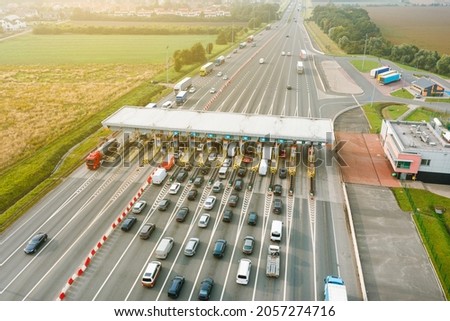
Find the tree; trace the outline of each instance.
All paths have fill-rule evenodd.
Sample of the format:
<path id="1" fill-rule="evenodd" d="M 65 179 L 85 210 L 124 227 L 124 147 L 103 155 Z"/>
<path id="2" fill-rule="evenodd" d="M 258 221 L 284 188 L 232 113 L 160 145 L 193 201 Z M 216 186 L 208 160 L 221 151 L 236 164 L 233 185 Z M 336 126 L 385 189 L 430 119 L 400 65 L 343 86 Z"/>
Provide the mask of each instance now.
<path id="1" fill-rule="evenodd" d="M 227 36 L 225 32 L 226 31 L 221 31 L 218 35 L 216 40 L 216 44 L 219 45 L 226 45 L 227 43 Z"/>
<path id="2" fill-rule="evenodd" d="M 192 58 L 192 62 L 199 62 L 201 63 L 206 61 L 206 54 L 205 49 L 201 43 L 197 43 L 193 45 L 191 49 Z"/>
<path id="3" fill-rule="evenodd" d="M 206 52 L 209 54 L 211 54 L 213 49 L 213 45 L 212 43 L 208 43 L 206 47 Z"/>
<path id="4" fill-rule="evenodd" d="M 174 70 L 177 72 L 179 72 L 182 68 L 183 65 L 181 59 L 178 57 L 174 59 Z"/>
<path id="5" fill-rule="evenodd" d="M 436 65 L 437 70 L 439 74 L 450 76 L 450 55 L 443 55 L 439 60 Z"/>

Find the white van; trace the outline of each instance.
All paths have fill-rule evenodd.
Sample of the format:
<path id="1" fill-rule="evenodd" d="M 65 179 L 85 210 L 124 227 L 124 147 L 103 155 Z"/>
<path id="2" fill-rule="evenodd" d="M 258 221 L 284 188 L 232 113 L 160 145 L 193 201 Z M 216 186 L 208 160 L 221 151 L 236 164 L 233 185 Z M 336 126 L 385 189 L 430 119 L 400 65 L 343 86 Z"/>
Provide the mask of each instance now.
<path id="1" fill-rule="evenodd" d="M 158 168 L 152 175 L 152 183 L 158 185 L 160 185 L 164 180 L 167 176 L 167 172 L 165 168 Z"/>
<path id="2" fill-rule="evenodd" d="M 148 264 L 148 265 L 143 275 L 142 280 L 142 285 L 146 287 L 152 287 L 155 285 L 156 281 L 157 278 L 161 269 L 161 262 L 157 261 L 153 261 Z"/>
<path id="3" fill-rule="evenodd" d="M 228 167 L 222 166 L 219 170 L 218 175 L 219 179 L 226 179 L 227 177 L 228 171 Z"/>
<path id="4" fill-rule="evenodd" d="M 261 159 L 261 161 L 259 167 L 259 175 L 262 176 L 266 176 L 268 169 L 268 163 L 266 159 Z"/>
<path id="5" fill-rule="evenodd" d="M 172 248 L 174 243 L 174 239 L 171 237 L 164 237 L 160 242 L 155 252 L 156 254 L 156 258 L 162 259 L 166 259 Z"/>
<path id="6" fill-rule="evenodd" d="M 271 235 L 270 237 L 271 241 L 275 241 L 280 242 L 282 237 L 282 221 L 277 220 L 273 220 L 272 222 L 271 231 Z"/>
<path id="7" fill-rule="evenodd" d="M 157 104 L 155 103 L 150 103 L 146 105 L 145 108 L 157 108 Z"/>
<path id="8" fill-rule="evenodd" d="M 251 261 L 252 260 L 243 258 L 239 262 L 239 264 L 236 278 L 236 282 L 239 284 L 247 285 L 249 281 L 251 270 Z"/>

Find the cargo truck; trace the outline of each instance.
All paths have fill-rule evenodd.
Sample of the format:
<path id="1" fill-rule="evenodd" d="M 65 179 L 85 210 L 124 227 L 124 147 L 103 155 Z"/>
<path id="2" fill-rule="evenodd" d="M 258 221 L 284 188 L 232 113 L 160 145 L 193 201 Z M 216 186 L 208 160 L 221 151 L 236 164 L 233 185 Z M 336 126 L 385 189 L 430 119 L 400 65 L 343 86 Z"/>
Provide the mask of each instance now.
<path id="1" fill-rule="evenodd" d="M 277 278 L 279 277 L 280 265 L 280 247 L 276 245 L 269 245 L 268 250 L 267 262 L 266 267 L 266 276 L 271 277 Z"/>
<path id="2" fill-rule="evenodd" d="M 251 35 L 247 37 L 247 41 L 248 43 L 252 43 L 254 40 L 254 35 Z"/>
<path id="3" fill-rule="evenodd" d="M 222 65 L 225 61 L 225 57 L 223 56 L 219 56 L 215 61 L 215 65 L 218 66 Z"/>
<path id="4" fill-rule="evenodd" d="M 165 168 L 157 168 L 155 172 L 153 173 L 151 177 L 152 181 L 153 184 L 160 185 L 164 180 L 167 176 L 167 172 Z"/>
<path id="5" fill-rule="evenodd" d="M 179 82 L 175 84 L 174 89 L 175 94 L 176 94 L 181 91 L 185 91 L 189 88 L 191 87 L 192 83 L 192 79 L 189 77 L 185 77 L 184 79 Z"/>
<path id="6" fill-rule="evenodd" d="M 175 163 L 175 159 L 174 155 L 167 155 L 161 164 L 161 167 L 168 171 L 172 168 Z"/>
<path id="7" fill-rule="evenodd" d="M 307 54 L 306 50 L 302 49 L 301 51 L 300 49 L 300 57 L 302 60 L 306 60 L 307 58 Z"/>
<path id="8" fill-rule="evenodd" d="M 188 92 L 186 91 L 179 91 L 177 95 L 176 96 L 176 103 L 178 106 L 183 105 L 186 101 L 188 96 Z"/>
<path id="9" fill-rule="evenodd" d="M 119 156 L 119 149 L 120 143 L 115 139 L 111 139 L 105 143 L 97 149 L 89 154 L 86 158 L 86 162 L 87 168 L 91 170 L 95 170 L 99 168 L 103 162 L 107 159 L 112 160 L 116 160 Z"/>
<path id="10" fill-rule="evenodd" d="M 204 77 L 205 76 L 206 76 L 212 72 L 214 68 L 214 64 L 212 62 L 208 62 L 200 68 L 200 76 Z"/>
<path id="11" fill-rule="evenodd" d="M 390 74 L 382 77 L 380 77 L 379 82 L 383 85 L 389 84 L 393 82 L 401 80 L 401 74 L 397 72 L 397 73 Z"/>
<path id="12" fill-rule="evenodd" d="M 330 276 L 332 275 L 328 276 L 324 279 L 325 284 L 324 287 L 324 300 L 327 301 L 348 301 L 346 287 L 342 278 L 335 276 Z"/>
<path id="13" fill-rule="evenodd" d="M 377 77 L 379 74 L 390 70 L 390 67 L 386 66 L 382 66 L 382 67 L 375 68 L 370 71 L 370 76 L 373 78 L 377 78 Z"/>
<path id="14" fill-rule="evenodd" d="M 304 68 L 303 63 L 302 61 L 298 61 L 297 64 L 297 72 L 298 74 L 302 74 L 304 72 Z"/>
<path id="15" fill-rule="evenodd" d="M 379 81 L 381 77 L 382 77 L 386 76 L 390 74 L 397 73 L 397 71 L 396 70 L 392 70 L 391 68 L 391 70 L 384 72 L 378 74 L 376 78 Z"/>
<path id="16" fill-rule="evenodd" d="M 239 49 L 242 49 L 246 47 L 247 43 L 245 42 L 241 42 L 239 45 Z"/>

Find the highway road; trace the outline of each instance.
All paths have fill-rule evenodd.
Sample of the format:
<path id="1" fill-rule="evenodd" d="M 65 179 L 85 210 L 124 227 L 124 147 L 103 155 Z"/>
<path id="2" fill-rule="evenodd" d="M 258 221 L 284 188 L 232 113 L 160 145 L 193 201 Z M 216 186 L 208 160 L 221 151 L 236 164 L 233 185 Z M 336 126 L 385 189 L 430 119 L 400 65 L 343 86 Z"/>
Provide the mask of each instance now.
<path id="1" fill-rule="evenodd" d="M 194 201 L 187 201 L 187 192 L 194 187 L 187 180 L 182 183 L 182 190 L 176 195 L 168 195 L 169 181 L 162 186 L 150 185 L 141 197 L 149 203 L 141 214 L 136 214 L 137 224 L 128 232 L 115 229 L 95 255 L 86 270 L 65 293 L 65 300 L 167 300 L 167 289 L 174 275 L 183 275 L 186 279 L 179 300 L 197 300 L 199 285 L 203 278 L 210 276 L 215 280 L 211 300 L 258 300 L 269 301 L 292 300 L 323 300 L 323 277 L 330 274 L 339 274 L 346 280 L 350 300 L 361 300 L 362 296 L 356 266 L 356 261 L 345 215 L 339 172 L 335 164 L 322 162 L 317 168 L 315 196 L 309 196 L 309 180 L 304 166 L 299 166 L 294 179 L 295 187 L 293 196 L 288 195 L 288 180 L 275 176 L 275 182 L 282 185 L 283 212 L 278 215 L 272 212 L 274 196 L 268 192 L 270 176 L 262 177 L 256 175 L 253 189 L 236 192 L 230 187 L 217 194 L 218 202 L 210 212 L 212 219 L 208 227 L 203 230 L 196 225 L 199 217 L 204 211 L 203 202 L 212 189 L 206 182 L 198 188 L 200 196 Z M 101 168 L 94 172 L 82 166 L 38 203 L 9 230 L 1 235 L 0 272 L 0 300 L 56 300 L 69 280 L 83 264 L 91 251 L 125 208 L 153 170 L 149 165 L 138 167 L 136 160 L 129 167 Z M 198 89 L 181 108 L 225 112 L 265 114 L 285 116 L 320 117 L 323 101 L 319 76 L 312 59 L 305 60 L 305 74 L 298 75 L 295 69 L 301 47 L 306 49 L 311 53 L 298 11 L 292 6 L 283 19 L 256 36 L 256 46 L 239 49 L 209 76 L 194 78 L 194 84 Z M 278 279 L 267 278 L 265 274 L 266 254 L 270 239 L 270 225 L 273 219 L 282 219 L 284 225 L 281 246 L 281 273 Z M 163 268 L 153 289 L 141 287 L 141 278 L 147 263 L 155 259 L 155 249 L 160 239 L 165 236 L 174 237 L 175 245 L 167 259 L 161 261 Z M 48 232 L 49 240 L 35 255 L 24 255 L 23 249 L 30 237 L 38 231 Z M 248 257 L 252 262 L 250 282 L 247 286 L 237 285 L 235 280 L 239 258 Z M 222 222 L 223 211 L 228 208 L 227 201 L 232 193 L 239 193 L 240 199 L 231 223 Z M 224 258 L 218 259 L 212 256 L 214 241 L 221 238 L 227 239 L 228 244 Z M 182 252 L 189 237 L 199 237 L 200 245 L 194 257 L 188 257 Z M 139 227 L 146 222 L 155 223 L 157 228 L 148 240 L 139 239 Z M 255 251 L 250 255 L 242 254 L 242 241 L 247 234 L 256 238 Z M 190 212 L 185 222 L 176 222 L 174 218 L 180 206 L 189 206 Z M 259 218 L 256 226 L 249 226 L 246 221 L 249 211 L 257 211 Z M 172 201 L 168 211 L 159 211 L 155 207 L 163 197 Z M 319 160 L 327 159 L 327 152 L 322 148 L 316 153 Z M 227 81 L 215 75 L 220 71 L 228 76 Z M 244 179 L 245 188 L 250 182 L 250 173 Z M 346 96 L 340 108 L 344 108 L 349 101 Z M 217 180 L 210 171 L 206 179 Z M 210 94 L 211 87 L 217 88 L 217 93 Z M 305 149 L 299 157 L 305 162 Z M 194 168 L 190 173 L 190 178 L 197 172 Z M 259 63 L 259 58 L 264 58 L 264 64 Z"/>

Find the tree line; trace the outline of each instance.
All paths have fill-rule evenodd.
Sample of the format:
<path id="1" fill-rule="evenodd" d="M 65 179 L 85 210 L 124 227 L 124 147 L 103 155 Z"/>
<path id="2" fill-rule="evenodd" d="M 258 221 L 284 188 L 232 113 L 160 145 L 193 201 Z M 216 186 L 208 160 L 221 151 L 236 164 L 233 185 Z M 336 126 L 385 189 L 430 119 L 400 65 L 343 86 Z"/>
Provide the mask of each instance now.
<path id="1" fill-rule="evenodd" d="M 406 44 L 394 45 L 389 41 L 383 37 L 378 27 L 371 21 L 367 11 L 361 8 L 349 7 L 337 7 L 333 5 L 328 5 L 324 6 L 317 6 L 313 9 L 313 13 L 311 19 L 343 50 L 349 54 L 368 54 L 424 70 L 444 75 L 450 76 L 450 55 L 441 55 L 436 51 L 421 49 L 412 44 Z"/>

